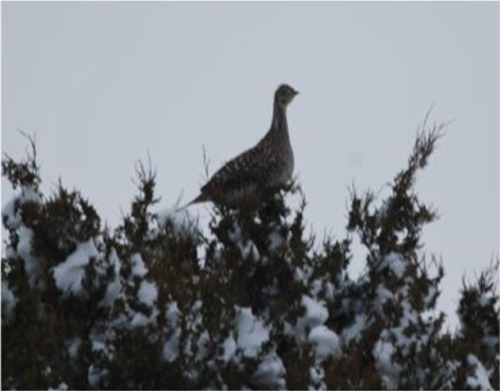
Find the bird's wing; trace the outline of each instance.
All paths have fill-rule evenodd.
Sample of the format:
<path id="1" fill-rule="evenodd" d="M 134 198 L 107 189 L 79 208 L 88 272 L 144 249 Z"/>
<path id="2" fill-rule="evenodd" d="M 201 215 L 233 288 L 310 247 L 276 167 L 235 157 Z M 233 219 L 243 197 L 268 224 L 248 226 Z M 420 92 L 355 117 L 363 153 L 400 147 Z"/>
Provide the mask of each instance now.
<path id="1" fill-rule="evenodd" d="M 262 172 L 264 168 L 264 162 L 259 149 L 254 147 L 246 151 L 232 159 L 222 166 L 201 189 L 202 194 L 210 193 L 217 189 L 232 188 L 242 188 L 250 183 L 257 184 L 262 180 Z"/>

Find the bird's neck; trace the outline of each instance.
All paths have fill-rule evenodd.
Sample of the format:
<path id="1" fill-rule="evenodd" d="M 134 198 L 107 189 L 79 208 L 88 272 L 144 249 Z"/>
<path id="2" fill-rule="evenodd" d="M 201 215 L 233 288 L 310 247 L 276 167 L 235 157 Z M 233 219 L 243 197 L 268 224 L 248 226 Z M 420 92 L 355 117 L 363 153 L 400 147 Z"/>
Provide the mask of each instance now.
<path id="1" fill-rule="evenodd" d="M 286 107 L 282 106 L 275 102 L 274 104 L 272 124 L 271 125 L 271 131 L 274 131 L 279 133 L 283 132 L 287 134 L 288 133 L 288 129 L 286 115 Z"/>

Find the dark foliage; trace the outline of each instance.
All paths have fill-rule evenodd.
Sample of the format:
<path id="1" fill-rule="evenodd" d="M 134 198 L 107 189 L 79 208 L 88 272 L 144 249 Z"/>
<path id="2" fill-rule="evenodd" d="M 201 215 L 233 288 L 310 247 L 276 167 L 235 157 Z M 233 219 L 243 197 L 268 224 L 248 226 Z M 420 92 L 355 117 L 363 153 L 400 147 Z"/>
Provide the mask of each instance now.
<path id="1" fill-rule="evenodd" d="M 387 198 L 378 202 L 370 191 L 362 195 L 352 189 L 346 237 L 338 240 L 327 238 L 320 244 L 304 233 L 305 198 L 296 184 L 270 191 L 261 204 L 248 204 L 232 210 L 220 205 L 213 206 L 208 234 L 184 211 L 158 212 L 154 171 L 140 163 L 137 168 L 138 192 L 121 224 L 112 230 L 102 226 L 97 212 L 79 191 L 69 191 L 61 184 L 47 199 L 42 195 L 34 141 L 25 161 L 18 162 L 7 156 L 2 162 L 2 172 L 18 193 L 3 208 L 2 217 L 6 233 L 2 263 L 2 387 L 28 389 L 199 389 L 203 388 L 376 389 L 382 388 L 439 389 L 498 387 L 499 315 L 495 276 L 498 262 L 471 283 L 464 283 L 457 310 L 462 324 L 454 335 L 443 330 L 445 315 L 435 309 L 444 270 L 439 262 L 422 257 L 421 229 L 436 218 L 436 212 L 420 201 L 413 187 L 417 172 L 425 167 L 442 130 L 436 126 L 419 133 L 406 168 L 396 175 Z M 354 279 L 349 273 L 352 235 L 357 235 L 367 252 L 365 271 Z M 301 206 L 294 212 L 287 207 L 286 197 L 301 197 Z"/>

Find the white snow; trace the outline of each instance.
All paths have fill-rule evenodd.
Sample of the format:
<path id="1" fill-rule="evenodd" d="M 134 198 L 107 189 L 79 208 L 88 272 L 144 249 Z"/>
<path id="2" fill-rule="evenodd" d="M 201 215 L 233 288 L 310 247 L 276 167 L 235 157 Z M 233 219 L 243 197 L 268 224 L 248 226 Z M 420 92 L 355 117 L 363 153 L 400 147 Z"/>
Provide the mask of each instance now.
<path id="1" fill-rule="evenodd" d="M 231 241 L 237 245 L 240 251 L 241 256 L 245 259 L 249 258 L 254 261 L 260 258 L 259 252 L 257 248 L 253 242 L 248 240 L 244 241 L 241 229 L 237 224 L 233 224 L 232 228 L 228 232 L 228 236 L 231 240 Z"/>
<path id="2" fill-rule="evenodd" d="M 301 268 L 296 268 L 295 271 L 294 277 L 296 282 L 301 282 L 306 285 L 313 272 L 312 268 L 307 265 L 305 265 Z"/>
<path id="3" fill-rule="evenodd" d="M 194 220 L 189 213 L 187 209 L 182 209 L 170 208 L 161 211 L 157 213 L 157 220 L 159 228 L 162 230 L 169 221 L 178 232 L 188 232 L 194 235 L 197 231 L 197 225 Z"/>
<path id="4" fill-rule="evenodd" d="M 331 355 L 334 356 L 340 354 L 340 341 L 338 335 L 327 327 L 323 325 L 319 325 L 311 330 L 308 337 L 309 342 L 312 344 L 316 354 L 320 359 L 324 359 Z"/>
<path id="5" fill-rule="evenodd" d="M 251 309 L 249 308 L 236 307 L 236 315 L 235 319 L 236 323 L 235 336 L 231 333 L 225 340 L 222 345 L 222 351 L 221 358 L 226 362 L 233 359 L 239 349 L 244 357 L 256 357 L 263 343 L 269 340 L 269 331 L 265 326 L 263 321 L 254 316 Z M 261 368 L 262 372 L 265 368 Z"/>
<path id="6" fill-rule="evenodd" d="M 376 362 L 376 366 L 381 376 L 382 381 L 385 386 L 390 389 L 398 389 L 399 375 L 402 369 L 400 365 L 393 362 L 392 357 L 395 351 L 395 348 L 391 342 L 380 339 L 377 342 L 374 347 L 373 352 Z"/>
<path id="7" fill-rule="evenodd" d="M 179 340 L 181 331 L 180 329 L 176 329 L 171 337 L 165 344 L 163 350 L 163 356 L 166 361 L 171 362 L 175 361 L 177 359 L 179 351 Z"/>
<path id="8" fill-rule="evenodd" d="M 311 296 L 317 297 L 323 287 L 323 279 L 319 278 L 317 278 L 311 282 L 309 292 L 313 295 Z"/>
<path id="9" fill-rule="evenodd" d="M 17 247 L 18 254 L 23 258 L 27 258 L 31 257 L 31 252 L 32 250 L 31 243 L 33 236 L 33 232 L 31 229 L 24 226 L 21 226 L 19 230 L 19 239 Z M 29 273 L 29 265 L 25 265 L 28 273 Z"/>
<path id="10" fill-rule="evenodd" d="M 164 345 L 163 352 L 163 356 L 165 360 L 169 362 L 173 362 L 178 356 L 179 350 L 179 341 L 181 330 L 178 326 L 179 321 L 180 311 L 178 307 L 177 302 L 174 301 L 169 303 L 166 311 L 167 323 L 169 327 L 169 330 L 173 330 L 173 333 Z"/>
<path id="11" fill-rule="evenodd" d="M 394 294 L 384 286 L 382 285 L 378 285 L 376 291 L 376 296 L 375 305 L 379 308 L 377 309 L 381 310 L 384 304 L 388 301 L 394 298 Z"/>
<path id="12" fill-rule="evenodd" d="M 70 294 L 74 294 L 78 295 L 82 293 L 83 289 L 82 285 L 82 281 L 85 275 L 85 267 L 89 262 L 92 257 L 97 257 L 99 253 L 95 246 L 93 239 L 91 239 L 86 242 L 79 244 L 77 248 L 65 261 L 53 268 L 53 274 L 56 285 L 63 293 L 66 296 Z"/>
<path id="13" fill-rule="evenodd" d="M 30 285 L 33 287 L 35 286 L 40 276 L 41 270 L 41 260 L 35 257 L 32 252 L 32 245 L 33 231 L 25 226 L 21 225 L 18 230 L 19 239 L 17 247 L 17 252 L 19 256 L 23 259 L 25 268 L 27 273 Z"/>
<path id="14" fill-rule="evenodd" d="M 54 280 L 57 286 L 63 293 L 66 296 L 72 293 L 77 295 L 82 293 L 83 289 L 82 285 L 82 281 L 85 276 L 85 267 L 89 262 L 92 257 L 97 257 L 99 254 L 92 238 L 87 241 L 79 244 L 75 251 L 62 263 L 53 268 L 54 274 Z"/>
<path id="15" fill-rule="evenodd" d="M 67 391 L 69 387 L 68 386 L 65 382 L 61 382 L 56 388 L 50 387 L 49 386 L 48 391 Z"/>
<path id="16" fill-rule="evenodd" d="M 301 303 L 304 308 L 305 306 L 305 314 L 301 317 L 297 319 L 296 329 L 297 337 L 304 340 L 308 332 L 308 331 L 318 326 L 323 324 L 328 318 L 328 311 L 323 301 L 315 299 L 307 295 L 303 295 L 301 299 Z"/>
<path id="17" fill-rule="evenodd" d="M 475 370 L 473 374 L 467 378 L 466 384 L 473 389 L 478 388 L 482 390 L 492 390 L 493 388 L 489 381 L 489 377 L 488 372 L 481 363 L 475 355 L 469 354 L 467 357 L 468 364 L 475 367 Z"/>
<path id="18" fill-rule="evenodd" d="M 132 270 L 132 275 L 142 277 L 147 274 L 148 270 L 145 265 L 143 260 L 140 254 L 139 253 L 135 253 L 131 258 Z"/>
<path id="19" fill-rule="evenodd" d="M 478 302 L 481 307 L 485 307 L 489 305 L 493 302 L 493 303 L 495 302 L 494 298 L 490 295 L 484 293 L 478 298 Z"/>
<path id="20" fill-rule="evenodd" d="M 106 369 L 103 369 L 96 366 L 92 364 L 92 365 L 89 366 L 87 377 L 90 386 L 94 388 L 98 388 L 97 387 L 102 378 L 103 379 L 110 372 Z"/>
<path id="21" fill-rule="evenodd" d="M 226 338 L 227 339 L 223 342 L 222 349 L 222 353 L 221 357 L 223 361 L 228 362 L 234 355 L 236 351 L 237 346 L 234 337 L 231 335 Z"/>
<path id="22" fill-rule="evenodd" d="M 249 357 L 256 357 L 261 347 L 261 345 L 269 339 L 269 330 L 267 329 L 262 321 L 253 315 L 251 308 L 245 308 L 237 307 L 237 313 L 236 317 L 237 327 L 237 347 L 242 350 L 244 356 Z"/>
<path id="23" fill-rule="evenodd" d="M 103 334 L 102 330 L 98 330 L 95 328 L 91 330 L 88 340 L 91 344 L 91 348 L 93 352 L 98 354 L 98 356 L 103 357 L 110 361 L 115 359 L 115 348 L 114 344 L 110 342 L 116 338 L 115 332 L 108 329 Z M 65 342 L 68 352 L 73 351 L 76 355 L 80 341 L 76 338 Z"/>
<path id="24" fill-rule="evenodd" d="M 68 354 L 71 360 L 76 360 L 78 356 L 78 352 L 82 342 L 81 338 L 76 337 L 71 339 L 66 342 L 66 348 L 68 352 Z"/>
<path id="25" fill-rule="evenodd" d="M 158 290 L 157 286 L 154 282 L 150 282 L 146 280 L 142 280 L 141 284 L 137 293 L 137 297 L 139 301 L 143 303 L 149 307 L 154 308 L 148 316 L 141 312 L 135 312 L 129 308 L 129 313 L 132 318 L 129 323 L 129 326 L 133 328 L 145 326 L 155 321 L 159 313 L 158 308 L 154 307 L 156 301 L 158 296 Z"/>
<path id="26" fill-rule="evenodd" d="M 326 281 L 325 284 L 325 295 L 326 299 L 331 300 L 333 300 L 334 296 L 334 290 L 335 292 L 334 286 L 331 281 Z"/>
<path id="27" fill-rule="evenodd" d="M 309 321 L 309 325 L 318 325 L 323 323 L 327 320 L 328 316 L 328 312 L 323 301 L 320 301 L 304 294 L 301 301 L 302 305 L 306 308 L 306 316 Z"/>
<path id="28" fill-rule="evenodd" d="M 42 202 L 42 197 L 39 191 L 33 186 L 22 186 L 21 191 L 16 194 L 8 201 L 7 201 L 2 209 L 2 219 L 5 223 L 5 227 L 12 229 L 17 229 L 21 226 L 22 222 L 21 216 L 19 212 L 19 206 L 27 202 Z"/>
<path id="29" fill-rule="evenodd" d="M 393 252 L 391 252 L 384 257 L 382 262 L 380 266 L 382 268 L 387 267 L 399 278 L 403 278 L 406 268 L 406 262 L 404 258 L 400 254 Z"/>
<path id="30" fill-rule="evenodd" d="M 1 284 L 1 296 L 2 310 L 5 311 L 6 319 L 3 320 L 5 320 L 9 319 L 13 312 L 15 306 L 17 302 L 17 300 L 11 289 L 8 286 L 7 282 L 3 280 Z"/>
<path id="31" fill-rule="evenodd" d="M 284 389 L 286 385 L 285 378 L 286 370 L 282 361 L 278 355 L 273 351 L 266 355 L 260 363 L 256 371 L 252 377 L 253 382 L 261 389 Z"/>
<path id="32" fill-rule="evenodd" d="M 142 313 L 140 312 L 136 312 L 132 314 L 132 317 L 127 325 L 131 328 L 137 328 L 142 327 L 148 325 L 153 317 L 153 316 L 148 317 Z"/>
<path id="33" fill-rule="evenodd" d="M 357 315 L 353 324 L 347 328 L 343 330 L 342 334 L 345 341 L 348 342 L 353 341 L 351 340 L 359 341 L 362 332 L 368 327 L 366 315 L 362 313 Z"/>
<path id="34" fill-rule="evenodd" d="M 210 340 L 210 336 L 207 330 L 204 330 L 200 335 L 197 342 L 197 350 L 195 360 L 198 361 L 202 361 L 205 357 L 208 351 L 207 346 Z"/>
<path id="35" fill-rule="evenodd" d="M 274 231 L 270 233 L 268 238 L 269 242 L 269 251 L 275 251 L 275 250 L 280 248 L 281 247 L 285 244 L 285 238 L 281 233 L 277 231 Z"/>
<path id="36" fill-rule="evenodd" d="M 324 381 L 325 373 L 323 367 L 316 362 L 314 366 L 310 368 L 309 373 L 309 378 L 311 383 L 308 388 L 308 390 L 323 390 L 327 389 L 325 384 Z"/>
<path id="37" fill-rule="evenodd" d="M 500 336 L 491 334 L 485 336 L 481 338 L 481 342 L 486 346 L 491 353 L 495 352 L 499 343 L 499 337 Z"/>
<path id="38" fill-rule="evenodd" d="M 106 295 L 105 296 L 99 305 L 102 306 L 109 306 L 113 304 L 116 299 L 122 294 L 123 288 L 120 279 L 121 261 L 116 252 L 113 248 L 109 255 L 108 260 L 114 269 L 114 280 L 107 285 Z"/>
<path id="39" fill-rule="evenodd" d="M 402 350 L 403 354 L 409 354 L 409 350 L 411 346 L 414 341 L 409 337 L 405 334 L 405 330 L 410 326 L 418 323 L 418 315 L 413 307 L 409 303 L 406 299 L 400 303 L 403 310 L 402 316 L 399 321 L 399 325 L 389 330 L 396 338 L 397 344 Z M 382 336 L 384 332 L 390 333 L 387 329 L 383 331 Z"/>
<path id="40" fill-rule="evenodd" d="M 20 192 L 18 192 L 6 203 L 2 209 L 2 217 L 5 222 L 6 228 L 16 229 L 20 227 L 22 222 L 21 217 L 19 213 L 19 206 L 27 202 L 41 202 L 42 197 L 38 190 L 33 186 L 22 186 Z"/>
<path id="41" fill-rule="evenodd" d="M 28 186 L 23 186 L 21 189 L 21 194 L 20 198 L 23 203 L 26 202 L 41 202 L 42 200 L 41 194 L 39 192 L 36 188 L 35 186 L 30 185 Z"/>
<path id="42" fill-rule="evenodd" d="M 242 243 L 238 243 L 242 258 L 246 259 L 248 258 L 254 260 L 254 261 L 259 259 L 260 257 L 259 252 L 257 248 L 253 242 L 249 241 L 247 241 L 244 246 Z"/>
<path id="43" fill-rule="evenodd" d="M 166 313 L 168 323 L 172 326 L 176 326 L 178 322 L 179 314 L 180 316 L 180 311 L 179 309 L 176 301 L 173 301 L 168 304 L 168 307 Z"/>
<path id="44" fill-rule="evenodd" d="M 386 217 L 388 209 L 388 202 L 386 199 L 379 208 L 377 216 L 378 220 L 379 221 L 383 221 Z"/>
<path id="45" fill-rule="evenodd" d="M 107 345 L 103 342 L 99 340 L 95 339 L 92 339 L 92 350 L 96 352 L 101 351 L 105 352 L 108 350 Z"/>
<path id="46" fill-rule="evenodd" d="M 137 295 L 139 300 L 143 303 L 151 307 L 155 304 L 154 303 L 157 299 L 158 295 L 158 291 L 157 287 L 155 283 L 144 280 L 143 280 L 138 291 Z"/>
<path id="47" fill-rule="evenodd" d="M 235 223 L 234 223 L 232 227 L 228 231 L 228 236 L 230 240 L 234 243 L 239 243 L 243 240 L 241 228 Z"/>
<path id="48" fill-rule="evenodd" d="M 21 217 L 19 213 L 17 213 L 17 206 L 19 205 L 19 201 L 18 197 L 14 197 L 6 203 L 2 209 L 2 217 L 6 227 L 12 229 L 17 229 L 21 225 L 22 221 Z"/>
<path id="49" fill-rule="evenodd" d="M 438 289 L 436 285 L 431 285 L 427 294 L 424 299 L 424 303 L 426 307 L 429 307 L 432 302 L 436 297 L 437 294 L 438 296 Z"/>

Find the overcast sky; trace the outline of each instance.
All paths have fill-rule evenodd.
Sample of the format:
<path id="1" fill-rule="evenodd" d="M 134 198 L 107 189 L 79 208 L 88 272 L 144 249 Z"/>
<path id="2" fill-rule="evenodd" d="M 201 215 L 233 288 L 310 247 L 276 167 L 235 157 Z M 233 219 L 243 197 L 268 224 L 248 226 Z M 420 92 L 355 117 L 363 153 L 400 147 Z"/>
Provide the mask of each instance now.
<path id="1" fill-rule="evenodd" d="M 308 201 L 306 212 L 308 226 L 321 237 L 327 232 L 340 239 L 345 236 L 348 197 L 347 186 L 353 183 L 360 189 L 370 188 L 387 195 L 387 184 L 405 165 L 415 138 L 416 128 L 433 102 L 432 121 L 454 120 L 416 186 L 421 198 L 439 209 L 441 219 L 425 229 L 426 252 L 442 257 L 446 273 L 440 307 L 448 313 L 450 325 L 456 324 L 455 309 L 464 272 L 469 277 L 489 264 L 499 245 L 499 2 L 303 3 L 40 3 L 2 3 L 2 151 L 21 158 L 28 143 L 16 129 L 36 134 L 45 192 L 52 190 L 60 177 L 67 187 L 81 189 L 111 226 L 115 226 L 136 192 L 132 180 L 135 162 L 150 153 L 158 172 L 157 189 L 162 198 L 160 208 L 169 208 L 184 190 L 183 202 L 195 197 L 203 180 L 202 145 L 208 152 L 211 174 L 227 160 L 257 142 L 270 127 L 273 91 L 285 81 L 301 92 L 289 108 L 289 121 L 296 171 Z M 13 193 L 2 178 L 2 205 Z M 192 210 L 206 217 L 207 209 L 202 206 Z M 357 259 L 352 268 L 360 268 L 363 260 Z"/>

